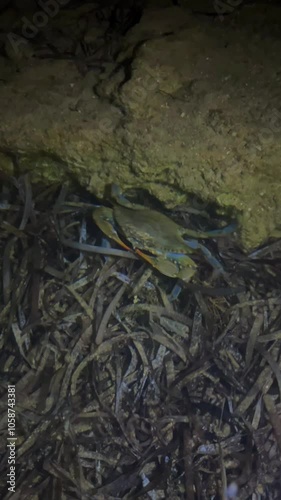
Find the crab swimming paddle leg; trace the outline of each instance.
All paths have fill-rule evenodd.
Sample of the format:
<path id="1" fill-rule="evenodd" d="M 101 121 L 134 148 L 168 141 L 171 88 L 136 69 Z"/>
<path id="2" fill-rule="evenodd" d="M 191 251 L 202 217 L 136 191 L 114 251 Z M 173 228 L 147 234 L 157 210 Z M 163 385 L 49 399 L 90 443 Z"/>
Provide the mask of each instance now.
<path id="1" fill-rule="evenodd" d="M 184 240 L 186 244 L 190 249 L 194 250 L 198 250 L 202 252 L 206 259 L 213 268 L 214 270 L 219 272 L 221 274 L 225 274 L 225 272 L 222 265 L 212 254 L 208 248 L 201 244 L 196 240 Z"/>

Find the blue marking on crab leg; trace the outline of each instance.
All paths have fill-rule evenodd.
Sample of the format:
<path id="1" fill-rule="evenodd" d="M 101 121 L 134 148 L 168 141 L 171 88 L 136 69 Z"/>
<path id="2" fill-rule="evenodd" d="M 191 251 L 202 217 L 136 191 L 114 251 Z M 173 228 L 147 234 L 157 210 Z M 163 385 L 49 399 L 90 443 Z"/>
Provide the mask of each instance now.
<path id="1" fill-rule="evenodd" d="M 196 240 L 190 239 L 186 240 L 186 238 L 184 241 L 189 248 L 196 250 L 203 246 L 204 245 L 202 245 Z"/>
<path id="2" fill-rule="evenodd" d="M 226 226 L 224 228 L 213 230 L 207 231 L 207 234 L 211 237 L 215 237 L 227 235 L 232 233 L 236 231 L 237 227 L 237 223 L 233 223 Z"/>
<path id="3" fill-rule="evenodd" d="M 212 254 L 209 250 L 208 248 L 201 244 L 196 240 L 184 240 L 188 247 L 195 250 L 199 250 L 203 253 L 207 260 L 213 268 L 223 274 L 225 273 L 225 272 L 222 265 Z"/>
<path id="4" fill-rule="evenodd" d="M 141 209 L 145 208 L 145 207 L 136 203 L 130 202 L 126 197 L 121 191 L 119 186 L 115 184 L 112 184 L 111 187 L 111 196 L 119 201 L 124 206 L 132 209 L 136 208 L 137 209 Z"/>
<path id="5" fill-rule="evenodd" d="M 114 197 L 118 198 L 126 205 L 130 204 L 126 198 L 121 191 L 119 186 L 115 184 L 112 184 L 111 187 L 111 195 Z"/>
<path id="6" fill-rule="evenodd" d="M 182 286 L 178 283 L 176 283 L 173 288 L 171 292 L 168 297 L 169 301 L 171 302 L 177 299 L 182 290 Z"/>

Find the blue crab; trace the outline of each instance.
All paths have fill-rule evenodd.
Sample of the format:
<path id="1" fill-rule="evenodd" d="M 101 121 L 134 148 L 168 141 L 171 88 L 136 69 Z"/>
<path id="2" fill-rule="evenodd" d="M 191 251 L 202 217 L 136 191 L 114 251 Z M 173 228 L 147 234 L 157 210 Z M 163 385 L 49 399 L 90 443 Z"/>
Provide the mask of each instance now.
<path id="1" fill-rule="evenodd" d="M 112 185 L 111 195 L 114 203 L 112 208 L 101 206 L 95 208 L 92 215 L 96 224 L 106 236 L 112 239 L 125 249 L 133 252 L 151 265 L 161 273 L 166 276 L 180 279 L 187 283 L 191 280 L 198 266 L 190 256 L 196 252 L 201 253 L 215 270 L 220 273 L 224 272 L 222 265 L 205 246 L 196 240 L 200 239 L 213 238 L 225 235 L 235 230 L 236 225 L 232 224 L 224 228 L 208 232 L 191 230 L 181 226 L 167 216 L 157 211 L 129 201 L 121 193 L 117 185 Z M 190 237 L 186 240 L 184 236 Z"/>

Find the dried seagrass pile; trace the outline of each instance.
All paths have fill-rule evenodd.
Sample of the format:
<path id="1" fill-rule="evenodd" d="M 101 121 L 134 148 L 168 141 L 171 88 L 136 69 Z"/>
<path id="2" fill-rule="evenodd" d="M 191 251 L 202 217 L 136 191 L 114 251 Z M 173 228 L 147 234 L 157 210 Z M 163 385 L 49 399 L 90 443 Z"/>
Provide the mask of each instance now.
<path id="1" fill-rule="evenodd" d="M 281 339 L 281 241 L 274 241 L 250 256 L 243 254 L 233 236 L 216 243 L 209 243 L 221 258 L 229 275 L 229 284 L 220 277 L 210 283 L 211 270 L 207 263 L 200 260 L 197 281 L 184 288 L 177 301 L 169 302 L 168 297 L 174 282 L 149 268 L 146 264 L 121 252 L 119 257 L 93 253 L 87 245 L 100 245 L 101 237 L 79 196 L 57 189 L 31 188 L 27 176 L 2 185 L 0 211 L 1 278 L 0 307 L 1 341 L 1 417 L 0 498 L 29 499 L 174 499 L 276 499 L 281 497 L 281 371 L 280 343 Z M 7 384 L 16 384 L 16 493 L 8 496 L 7 489 Z"/>

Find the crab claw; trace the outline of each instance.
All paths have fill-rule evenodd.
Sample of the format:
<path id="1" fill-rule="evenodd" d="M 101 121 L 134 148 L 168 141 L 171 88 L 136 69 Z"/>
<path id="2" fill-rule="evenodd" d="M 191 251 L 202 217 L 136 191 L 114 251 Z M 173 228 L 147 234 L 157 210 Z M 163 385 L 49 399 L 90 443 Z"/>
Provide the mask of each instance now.
<path id="1" fill-rule="evenodd" d="M 125 244 L 120 238 L 118 233 L 114 226 L 114 222 L 113 213 L 111 209 L 107 207 L 102 206 L 94 209 L 92 213 L 93 220 L 102 232 L 109 238 L 113 240 L 126 250 L 132 251 L 130 247 Z"/>
<path id="2" fill-rule="evenodd" d="M 163 256 L 159 255 L 149 255 L 139 249 L 135 249 L 135 253 L 164 275 L 170 277 L 175 278 L 179 278 L 186 282 L 190 281 L 190 280 L 195 273 L 197 267 L 195 263 L 191 258 L 186 255 L 181 253 L 177 253 L 169 252 Z"/>

